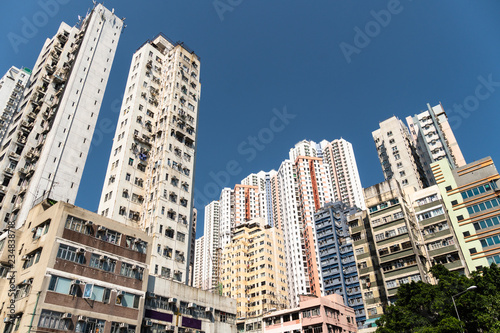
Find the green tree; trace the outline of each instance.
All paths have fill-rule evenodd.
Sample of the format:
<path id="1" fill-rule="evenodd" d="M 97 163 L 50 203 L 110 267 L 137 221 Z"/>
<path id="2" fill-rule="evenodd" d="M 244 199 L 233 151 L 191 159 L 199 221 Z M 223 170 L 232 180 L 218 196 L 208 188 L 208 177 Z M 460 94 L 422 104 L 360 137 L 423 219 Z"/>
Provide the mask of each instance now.
<path id="1" fill-rule="evenodd" d="M 499 318 L 500 314 L 500 270 L 495 264 L 472 273 L 470 278 L 447 270 L 442 264 L 431 267 L 431 273 L 439 283 L 434 285 L 425 283 L 421 281 L 402 285 L 397 290 L 397 301 L 392 305 L 387 306 L 382 316 L 377 322 L 378 327 L 377 332 L 388 333 L 416 332 L 421 333 L 456 333 L 462 330 L 469 333 L 476 332 L 500 332 Z M 460 293 L 472 286 L 478 286 L 474 290 L 464 293 L 455 299 L 456 304 L 461 320 L 458 320 L 452 301 L 452 296 Z"/>

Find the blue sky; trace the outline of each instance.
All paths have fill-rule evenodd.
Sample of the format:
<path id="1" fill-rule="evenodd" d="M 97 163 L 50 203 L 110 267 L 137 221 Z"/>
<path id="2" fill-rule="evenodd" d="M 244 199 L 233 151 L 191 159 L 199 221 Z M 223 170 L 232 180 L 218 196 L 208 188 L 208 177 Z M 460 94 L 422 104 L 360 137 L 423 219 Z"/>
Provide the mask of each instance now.
<path id="1" fill-rule="evenodd" d="M 144 41 L 162 32 L 174 41 L 182 40 L 201 57 L 201 80 L 202 84 L 195 183 L 196 206 L 200 217 L 197 235 L 201 236 L 204 204 L 217 198 L 221 186 L 232 187 L 249 173 L 278 168 L 292 146 L 301 139 L 328 140 L 343 137 L 353 144 L 363 187 L 370 186 L 384 180 L 371 135 L 381 121 L 395 115 L 403 119 L 426 108 L 426 103 L 433 105 L 441 102 L 449 114 L 451 124 L 467 162 L 490 156 L 500 166 L 500 153 L 497 147 L 500 103 L 500 1 L 476 1 L 303 1 L 222 0 L 212 1 L 126 1 L 108 0 L 104 4 L 125 20 L 127 26 L 121 37 L 76 204 L 92 211 L 96 210 L 104 178 L 116 122 L 132 54 Z M 54 34 L 61 21 L 74 25 L 79 14 L 83 17 L 93 2 L 76 0 L 3 1 L 0 25 L 0 72 L 4 72 L 12 65 L 32 68 L 45 38 Z"/>

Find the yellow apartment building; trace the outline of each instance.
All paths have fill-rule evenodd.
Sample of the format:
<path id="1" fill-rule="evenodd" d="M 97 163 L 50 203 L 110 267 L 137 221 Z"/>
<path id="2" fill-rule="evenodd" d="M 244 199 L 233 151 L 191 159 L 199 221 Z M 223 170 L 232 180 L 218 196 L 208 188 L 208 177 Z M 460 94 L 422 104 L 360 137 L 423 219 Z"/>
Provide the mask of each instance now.
<path id="1" fill-rule="evenodd" d="M 278 310 L 285 309 L 288 303 L 287 296 L 286 266 L 284 248 L 284 241 L 281 231 L 273 227 L 265 226 L 265 219 L 257 219 L 240 225 L 235 228 L 231 243 L 223 250 L 221 260 L 221 280 L 223 287 L 223 295 L 237 299 L 237 318 L 241 320 L 261 316 L 271 310 Z"/>

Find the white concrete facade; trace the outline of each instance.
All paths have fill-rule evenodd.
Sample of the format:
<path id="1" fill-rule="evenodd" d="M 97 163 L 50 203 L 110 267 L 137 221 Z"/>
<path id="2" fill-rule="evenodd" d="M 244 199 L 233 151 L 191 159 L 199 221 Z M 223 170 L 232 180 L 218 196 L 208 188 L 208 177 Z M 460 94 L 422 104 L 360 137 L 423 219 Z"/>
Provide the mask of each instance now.
<path id="1" fill-rule="evenodd" d="M 21 226 L 33 205 L 45 198 L 74 203 L 77 193 L 114 56 L 123 25 L 122 20 L 98 3 L 90 13 L 75 28 L 62 23 L 55 37 L 46 40 L 34 67 L 30 85 L 27 89 L 20 110 L 11 123 L 8 129 L 1 155 L 10 155 L 0 162 L 0 169 L 5 170 L 2 176 L 4 197 L 0 215 L 2 221 L 15 221 L 17 227 Z"/>
<path id="2" fill-rule="evenodd" d="M 204 224 L 204 243 L 203 247 L 204 251 L 202 281 L 202 289 L 207 290 L 217 287 L 219 272 L 218 273 L 219 265 L 218 266 L 219 258 L 219 231 L 220 209 L 220 205 L 218 201 L 213 201 L 205 207 Z"/>
<path id="3" fill-rule="evenodd" d="M 380 123 L 380 128 L 372 132 L 372 134 L 384 175 L 386 180 L 392 179 L 396 179 L 408 194 L 415 192 L 427 186 L 427 181 L 414 145 L 407 128 L 397 117 L 394 116 Z"/>
<path id="4" fill-rule="evenodd" d="M 196 239 L 195 244 L 195 255 L 194 262 L 193 283 L 193 287 L 202 289 L 203 287 L 202 283 L 203 277 L 203 264 L 205 259 L 204 242 L 204 236 L 199 237 L 201 238 Z"/>
<path id="5" fill-rule="evenodd" d="M 288 295 L 288 299 L 291 306 L 297 306 L 299 299 L 298 295 L 302 294 L 306 294 L 310 292 L 309 283 L 307 276 L 307 267 L 305 255 L 302 249 L 304 247 L 303 228 L 303 222 L 300 217 L 297 205 L 297 187 L 294 174 L 294 164 L 289 160 L 284 160 L 278 170 L 277 177 L 279 197 L 280 197 L 279 207 L 281 219 L 280 223 L 282 228 L 285 242 L 285 254 L 287 267 Z"/>
<path id="6" fill-rule="evenodd" d="M 222 250 L 224 247 L 231 243 L 232 235 L 232 231 L 234 227 L 234 212 L 231 207 L 234 199 L 233 194 L 233 190 L 229 188 L 222 189 L 219 201 L 220 209 L 219 233 L 220 239 L 220 246 Z"/>
<path id="7" fill-rule="evenodd" d="M 323 162 L 330 168 L 330 178 L 332 182 L 332 188 L 334 196 L 334 201 L 341 201 L 351 206 L 355 206 L 363 210 L 366 209 L 361 182 L 358 170 L 353 148 L 351 143 L 342 138 L 336 139 L 330 142 L 324 140 L 320 142 L 322 153 Z"/>
<path id="8" fill-rule="evenodd" d="M 423 168 L 431 186 L 436 183 L 430 166 L 431 164 L 444 158 L 448 160 L 453 167 L 460 167 L 466 164 L 465 160 L 451 128 L 448 122 L 447 116 L 441 104 L 432 107 L 427 103 L 427 110 L 415 115 L 406 118 L 407 122 Z"/>
<path id="9" fill-rule="evenodd" d="M 17 114 L 20 103 L 24 95 L 24 91 L 28 84 L 31 74 L 31 70 L 24 68 L 20 69 L 12 66 L 0 80 L 0 110 L 1 114 L 0 119 L 0 146 L 3 146 L 4 142 L 4 138 L 7 132 L 6 132 L 13 117 Z"/>
<path id="10" fill-rule="evenodd" d="M 192 223 L 194 176 L 198 114 L 198 106 L 201 89 L 199 79 L 200 62 L 198 56 L 182 43 L 174 43 L 161 34 L 152 40 L 148 40 L 134 53 L 127 82 L 99 206 L 99 213 L 126 224 L 136 224 L 153 236 L 154 248 L 151 265 L 153 274 L 189 283 L 189 264 Z"/>

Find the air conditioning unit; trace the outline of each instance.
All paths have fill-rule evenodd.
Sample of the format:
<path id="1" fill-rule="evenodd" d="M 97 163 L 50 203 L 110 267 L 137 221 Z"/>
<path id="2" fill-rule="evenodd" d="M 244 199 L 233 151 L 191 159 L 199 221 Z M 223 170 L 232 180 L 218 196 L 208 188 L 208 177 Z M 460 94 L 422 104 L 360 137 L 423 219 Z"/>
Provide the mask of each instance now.
<path id="1" fill-rule="evenodd" d="M 144 326 L 149 327 L 151 327 L 153 324 L 154 323 L 150 320 L 146 320 Z"/>
<path id="2" fill-rule="evenodd" d="M 196 306 L 196 304 L 192 302 L 190 303 L 188 303 L 188 308 L 195 308 Z"/>
<path id="3" fill-rule="evenodd" d="M 87 317 L 82 315 L 78 316 L 78 317 L 77 321 L 81 322 L 85 322 L 87 321 Z"/>
<path id="4" fill-rule="evenodd" d="M 173 303 L 177 303 L 177 299 L 175 298 L 170 297 L 169 299 L 168 297 L 168 303 L 172 304 Z"/>
<path id="5" fill-rule="evenodd" d="M 99 232 L 103 232 L 107 230 L 107 228 L 103 226 L 99 226 L 98 229 Z"/>
<path id="6" fill-rule="evenodd" d="M 122 328 L 127 328 L 128 330 L 128 324 L 126 323 L 120 323 L 119 327 Z"/>
<path id="7" fill-rule="evenodd" d="M 62 317 L 62 319 L 70 319 L 72 318 L 72 314 L 70 313 L 64 313 Z"/>

